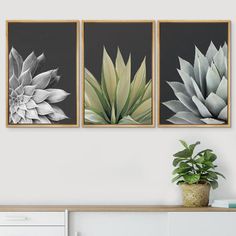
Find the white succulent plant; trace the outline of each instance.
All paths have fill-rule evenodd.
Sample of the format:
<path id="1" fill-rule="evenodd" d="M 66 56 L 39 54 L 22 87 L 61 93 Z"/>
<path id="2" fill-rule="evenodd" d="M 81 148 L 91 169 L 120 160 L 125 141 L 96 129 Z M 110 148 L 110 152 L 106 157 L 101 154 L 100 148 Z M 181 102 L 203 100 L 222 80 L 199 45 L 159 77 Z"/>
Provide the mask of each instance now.
<path id="1" fill-rule="evenodd" d="M 145 57 L 131 82 L 131 57 L 130 55 L 127 63 L 125 63 L 123 58 L 119 49 L 118 48 L 115 65 L 113 63 L 105 48 L 104 47 L 103 54 L 102 72 L 101 79 L 101 85 L 97 80 L 85 67 L 85 124 L 114 124 L 127 125 L 152 124 L 152 84 L 150 79 L 146 84 L 146 61 Z"/>
<path id="2" fill-rule="evenodd" d="M 9 124 L 50 124 L 68 118 L 63 111 L 63 110 L 54 104 L 62 101 L 70 94 L 63 90 L 54 88 L 53 87 L 60 79 L 57 73 L 57 69 L 50 70 L 36 75 L 37 70 L 45 59 L 44 53 L 37 58 L 33 51 L 24 61 L 19 53 L 13 48 L 12 48 L 9 55 Z"/>
<path id="3" fill-rule="evenodd" d="M 205 55 L 195 46 L 195 56 L 194 65 L 192 65 L 187 61 L 179 57 L 180 69 L 177 70 L 183 82 L 167 82 L 172 89 L 177 99 L 168 101 L 162 103 L 176 114 L 167 119 L 170 123 L 177 124 L 227 124 L 228 120 L 228 82 L 227 55 L 228 51 L 226 42 L 221 48 L 217 49 L 212 41 Z"/>

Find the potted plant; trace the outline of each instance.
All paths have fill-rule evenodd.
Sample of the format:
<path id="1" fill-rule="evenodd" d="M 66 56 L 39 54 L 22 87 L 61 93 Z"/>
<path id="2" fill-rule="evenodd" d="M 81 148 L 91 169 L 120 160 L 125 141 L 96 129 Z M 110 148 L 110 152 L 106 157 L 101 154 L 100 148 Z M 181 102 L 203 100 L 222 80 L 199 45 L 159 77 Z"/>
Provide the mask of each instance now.
<path id="1" fill-rule="evenodd" d="M 210 188 L 216 189 L 218 186 L 218 176 L 225 178 L 221 173 L 215 171 L 216 166 L 214 163 L 217 157 L 212 150 L 208 149 L 203 150 L 197 153 L 194 153 L 195 147 L 201 143 L 199 141 L 193 144 L 188 145 L 184 140 L 180 140 L 181 144 L 184 146 L 183 150 L 178 152 L 173 155 L 175 157 L 173 161 L 173 165 L 175 168 L 173 172 L 174 177 L 171 182 L 175 182 L 181 187 L 183 195 L 183 205 L 187 207 L 201 207 L 208 206 L 209 198 Z"/>

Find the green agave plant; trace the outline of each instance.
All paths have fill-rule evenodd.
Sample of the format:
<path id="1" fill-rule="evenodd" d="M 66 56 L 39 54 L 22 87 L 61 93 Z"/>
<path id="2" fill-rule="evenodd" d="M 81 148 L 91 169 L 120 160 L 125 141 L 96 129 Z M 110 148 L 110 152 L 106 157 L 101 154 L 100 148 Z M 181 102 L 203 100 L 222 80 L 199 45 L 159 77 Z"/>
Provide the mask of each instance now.
<path id="1" fill-rule="evenodd" d="M 88 69 L 85 69 L 85 124 L 137 124 L 152 124 L 152 88 L 151 79 L 146 84 L 146 59 L 144 58 L 132 81 L 131 80 L 131 55 L 126 64 L 118 47 L 115 65 L 114 65 L 104 46 L 103 55 L 101 79 L 101 85 Z"/>
<path id="2" fill-rule="evenodd" d="M 195 46 L 195 58 L 193 66 L 187 61 L 179 57 L 180 69 L 177 70 L 183 82 L 167 82 L 172 89 L 177 99 L 165 102 L 162 103 L 176 114 L 168 119 L 168 121 L 174 124 L 227 124 L 228 120 L 227 114 L 229 110 L 227 106 L 228 102 L 227 58 L 227 45 L 225 42 L 224 46 L 217 49 L 212 41 L 205 55 L 201 53 L 199 49 Z"/>
<path id="3" fill-rule="evenodd" d="M 62 101 L 70 94 L 63 90 L 52 88 L 60 80 L 60 76 L 57 75 L 57 69 L 51 70 L 35 75 L 45 58 L 44 54 L 42 54 L 37 58 L 33 51 L 24 61 L 19 53 L 13 48 L 12 48 L 9 55 L 9 124 L 50 124 L 68 118 L 63 111 L 63 110 L 54 104 Z"/>

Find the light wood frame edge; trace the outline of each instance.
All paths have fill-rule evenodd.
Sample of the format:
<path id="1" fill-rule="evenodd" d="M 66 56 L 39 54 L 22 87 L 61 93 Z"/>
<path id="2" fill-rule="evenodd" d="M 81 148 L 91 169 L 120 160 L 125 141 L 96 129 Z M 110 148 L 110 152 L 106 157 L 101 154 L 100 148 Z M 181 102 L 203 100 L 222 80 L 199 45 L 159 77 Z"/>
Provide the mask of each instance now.
<path id="1" fill-rule="evenodd" d="M 157 96 L 158 100 L 157 104 L 158 108 L 158 115 L 157 124 L 159 128 L 230 128 L 231 126 L 231 20 L 158 20 L 158 25 L 157 23 L 158 31 L 157 29 L 158 49 L 158 59 L 157 57 L 158 63 L 157 90 L 158 94 Z M 160 44 L 160 24 L 162 23 L 227 23 L 228 25 L 228 56 L 227 60 L 228 68 L 228 122 L 227 124 L 219 125 L 203 124 L 205 125 L 185 125 L 165 124 L 161 124 L 160 121 L 160 115 L 161 115 L 160 111 L 161 107 L 160 92 Z"/>
<path id="2" fill-rule="evenodd" d="M 78 20 L 6 20 L 6 118 L 5 116 L 6 122 L 6 128 L 76 128 L 80 127 L 80 114 L 79 110 L 80 106 L 79 90 L 80 92 L 79 79 L 79 73 L 80 69 L 79 67 L 80 59 L 79 57 L 80 53 L 80 49 L 79 45 L 80 41 L 80 21 Z M 9 66 L 8 53 L 9 49 L 8 38 L 8 27 L 9 23 L 75 23 L 76 25 L 76 123 L 74 124 L 28 124 L 24 125 L 14 124 L 9 124 L 9 98 L 8 94 L 9 88 Z"/>
<path id="3" fill-rule="evenodd" d="M 156 21 L 154 20 L 82 20 L 82 34 L 81 32 L 82 42 L 81 48 L 82 56 L 82 69 L 81 67 L 82 74 L 82 78 L 81 76 L 82 82 L 82 115 L 81 120 L 83 129 L 84 128 L 155 128 L 156 126 L 156 117 L 155 100 L 156 102 L 155 91 L 156 85 L 155 80 L 156 76 L 155 69 L 155 54 L 156 46 L 155 48 L 156 36 Z M 152 114 L 152 124 L 148 125 L 121 125 L 117 124 L 99 125 L 86 125 L 84 119 L 84 95 L 85 91 L 84 78 L 85 80 L 84 73 L 84 24 L 87 23 L 152 23 L 152 78 Z"/>

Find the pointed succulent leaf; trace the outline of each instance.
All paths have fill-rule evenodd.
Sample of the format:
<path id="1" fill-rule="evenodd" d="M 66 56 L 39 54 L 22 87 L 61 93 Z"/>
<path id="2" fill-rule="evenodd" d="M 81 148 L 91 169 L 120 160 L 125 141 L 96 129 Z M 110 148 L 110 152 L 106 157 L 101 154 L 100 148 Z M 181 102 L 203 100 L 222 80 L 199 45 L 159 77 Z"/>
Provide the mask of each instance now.
<path id="1" fill-rule="evenodd" d="M 85 68 L 85 80 L 87 80 L 88 84 L 89 82 L 91 86 L 92 86 L 100 100 L 100 103 L 101 101 L 103 107 L 107 114 L 110 114 L 110 105 L 106 97 L 107 96 L 104 96 L 103 92 L 100 85 L 99 84 L 93 75 Z"/>
<path id="2" fill-rule="evenodd" d="M 18 108 L 17 113 L 22 119 L 26 119 L 25 118 L 26 111 L 21 109 L 19 109 Z"/>
<path id="3" fill-rule="evenodd" d="M 10 79 L 9 83 L 9 87 L 14 90 L 20 85 L 19 81 L 18 81 L 16 76 L 15 75 L 14 73 Z"/>
<path id="4" fill-rule="evenodd" d="M 43 115 L 45 116 L 39 115 L 39 120 L 35 120 L 35 122 L 33 123 L 40 124 L 51 124 L 51 121 L 46 117 L 48 116 Z"/>
<path id="5" fill-rule="evenodd" d="M 36 108 L 37 106 L 37 105 L 33 99 L 30 99 L 28 103 L 26 105 L 27 110 L 30 109 Z"/>
<path id="6" fill-rule="evenodd" d="M 93 75 L 89 70 L 85 68 L 85 80 L 87 80 L 101 95 L 102 93 L 101 88 L 99 84 Z"/>
<path id="7" fill-rule="evenodd" d="M 206 75 L 206 79 L 207 95 L 208 95 L 212 92 L 214 92 L 215 93 L 221 81 L 221 79 L 218 73 L 214 73 L 216 72 L 211 68 L 213 67 L 209 67 Z"/>
<path id="8" fill-rule="evenodd" d="M 138 70 L 135 75 L 134 79 L 131 84 L 130 93 L 129 104 L 129 108 L 132 106 L 143 93 L 145 88 L 146 80 L 146 59 L 145 57 L 141 64 Z"/>
<path id="9" fill-rule="evenodd" d="M 179 56 L 180 70 L 185 72 L 186 73 L 191 77 L 194 77 L 194 72 L 193 67 L 189 62 L 185 60 L 180 57 Z"/>
<path id="10" fill-rule="evenodd" d="M 119 122 L 119 124 L 126 124 L 124 125 L 132 124 L 130 125 L 135 124 L 137 125 L 138 124 L 141 124 L 139 123 L 133 119 L 133 118 L 129 116 L 126 116 L 122 118 Z"/>
<path id="11" fill-rule="evenodd" d="M 103 54 L 103 64 L 102 68 L 103 74 L 103 78 L 106 91 L 111 105 L 114 104 L 115 100 L 116 84 L 117 81 L 115 69 L 112 61 L 105 48 L 104 47 Z"/>
<path id="12" fill-rule="evenodd" d="M 20 54 L 13 48 L 12 47 L 10 54 L 10 64 L 9 62 L 10 70 L 10 75 L 11 77 L 14 71 L 14 74 L 18 77 L 19 77 L 22 70 L 23 59 L 22 58 Z"/>
<path id="13" fill-rule="evenodd" d="M 16 124 L 20 122 L 21 118 L 21 117 L 18 113 L 14 113 L 14 115 L 13 113 L 11 118 L 13 122 L 13 124 Z"/>
<path id="14" fill-rule="evenodd" d="M 222 120 L 227 121 L 228 113 L 228 106 L 225 107 L 221 110 L 219 114 L 218 119 Z"/>
<path id="15" fill-rule="evenodd" d="M 121 55 L 119 57 L 117 54 L 117 60 L 116 65 L 118 69 L 119 73 L 118 76 L 119 78 L 116 91 L 116 115 L 118 119 L 128 99 L 130 91 L 130 86 L 131 68 L 131 62 L 130 57 L 126 66 L 122 64 L 124 62 L 119 62 L 123 60 L 123 59 Z M 120 65 L 121 63 L 122 65 L 122 66 Z"/>
<path id="16" fill-rule="evenodd" d="M 36 103 L 40 103 L 46 100 L 50 93 L 48 91 L 40 89 L 35 89 L 35 94 L 34 92 L 33 98 Z M 37 86 L 35 85 L 34 85 L 35 87 Z"/>
<path id="17" fill-rule="evenodd" d="M 150 98 L 141 103 L 131 115 L 131 117 L 135 119 L 136 120 L 140 118 L 140 116 L 141 116 L 151 110 L 152 106 L 152 99 Z"/>
<path id="18" fill-rule="evenodd" d="M 168 85 L 171 87 L 175 94 L 178 93 L 182 93 L 186 95 L 188 95 L 188 94 L 185 87 L 183 83 L 177 82 L 168 82 L 167 80 Z"/>
<path id="19" fill-rule="evenodd" d="M 214 57 L 218 51 L 213 42 L 211 41 L 210 45 L 207 51 L 206 56 L 208 60 L 209 64 L 211 63 Z"/>
<path id="20" fill-rule="evenodd" d="M 37 108 L 32 108 L 34 109 L 30 109 L 26 111 L 26 118 L 31 119 L 37 119 L 38 120 L 39 119 L 37 110 L 35 109 Z"/>
<path id="21" fill-rule="evenodd" d="M 27 85 L 29 86 L 24 86 L 24 93 L 25 95 L 32 96 L 35 90 L 36 86 L 34 85 Z"/>
<path id="22" fill-rule="evenodd" d="M 105 112 L 101 102 L 98 95 L 95 90 L 92 86 L 88 81 L 85 81 L 85 103 L 88 109 L 89 108 L 90 108 L 95 111 L 99 114 L 101 115 L 105 115 Z"/>
<path id="23" fill-rule="evenodd" d="M 196 81 L 200 88 L 203 93 L 204 95 L 205 93 L 205 78 L 209 65 L 207 58 L 203 55 L 197 47 L 195 47 L 195 55 L 194 68 L 194 72 Z"/>
<path id="24" fill-rule="evenodd" d="M 177 112 L 175 116 L 186 121 L 191 124 L 203 124 L 203 123 L 198 116 L 197 116 L 190 112 Z"/>
<path id="25" fill-rule="evenodd" d="M 31 73 L 29 68 L 28 70 L 24 71 L 20 76 L 18 80 L 19 80 L 19 81 L 23 86 L 30 85 L 31 85 L 32 79 Z"/>
<path id="26" fill-rule="evenodd" d="M 149 81 L 145 86 L 145 90 L 144 94 L 142 98 L 142 102 L 143 101 L 147 99 L 152 97 L 152 82 L 150 79 Z"/>
<path id="27" fill-rule="evenodd" d="M 206 105 L 208 109 L 213 115 L 218 116 L 220 112 L 226 105 L 225 101 L 220 97 L 214 93 L 212 93 L 206 98 L 206 102 L 205 105 Z"/>
<path id="28" fill-rule="evenodd" d="M 224 124 L 225 122 L 212 118 L 203 118 L 205 119 L 201 119 L 205 124 L 216 125 L 220 124 Z"/>
<path id="29" fill-rule="evenodd" d="M 37 103 L 37 108 L 36 108 L 39 115 L 47 115 L 54 112 L 54 110 L 49 103 L 48 103 L 44 101 L 42 102 L 38 104 Z"/>
<path id="30" fill-rule="evenodd" d="M 193 78 L 191 78 L 192 82 L 196 95 L 200 101 L 204 102 L 205 100 L 203 95 L 200 89 L 199 88 L 199 87 L 196 82 Z"/>
<path id="31" fill-rule="evenodd" d="M 182 104 L 186 107 L 196 115 L 200 114 L 199 113 L 196 106 L 193 102 L 191 98 L 182 93 L 177 93 L 175 94 L 176 96 Z"/>
<path id="32" fill-rule="evenodd" d="M 50 120 L 57 121 L 63 120 L 68 118 L 63 111 L 63 110 L 56 106 L 52 105 L 51 107 L 52 107 L 54 112 L 49 114 L 48 113 L 48 117 Z"/>
<path id="33" fill-rule="evenodd" d="M 33 74 L 37 66 L 37 58 L 35 54 L 34 53 L 33 51 L 25 60 L 23 63 L 22 69 L 22 73 L 28 70 L 28 68 L 31 72 Z"/>
<path id="34" fill-rule="evenodd" d="M 175 113 L 176 113 L 180 111 L 189 111 L 191 110 L 187 109 L 187 107 L 182 104 L 179 100 L 169 100 L 171 101 L 163 102 L 163 106 L 164 105 L 169 108 L 169 109 Z"/>
<path id="35" fill-rule="evenodd" d="M 202 117 L 207 118 L 213 117 L 212 116 L 212 115 L 205 105 L 195 96 L 193 96 L 192 99 L 196 106 L 197 106 L 198 110 Z"/>
<path id="36" fill-rule="evenodd" d="M 41 73 L 34 77 L 32 81 L 32 85 L 36 85 L 36 88 L 39 89 L 45 89 L 48 85 L 52 77 L 52 74 L 55 73 L 54 70 L 49 70 L 51 71 L 48 71 Z"/>
<path id="37" fill-rule="evenodd" d="M 228 97 L 228 81 L 223 75 L 223 77 L 216 91 L 216 94 L 220 97 L 227 103 Z"/>
<path id="38" fill-rule="evenodd" d="M 227 58 L 228 54 L 228 47 L 226 42 L 225 42 L 222 48 L 222 49 L 224 53 L 225 58 Z"/>
<path id="39" fill-rule="evenodd" d="M 195 90 L 190 76 L 185 72 L 181 70 L 179 70 L 177 69 L 178 72 L 183 81 L 188 94 L 191 96 L 195 95 Z"/>
<path id="40" fill-rule="evenodd" d="M 86 109 L 85 110 L 85 122 L 89 124 L 107 124 L 106 120 L 101 116 L 92 110 Z"/>
<path id="41" fill-rule="evenodd" d="M 118 76 L 118 80 L 123 77 L 123 74 L 126 69 L 126 66 L 121 53 L 119 48 L 118 47 L 117 54 L 115 64 L 115 66 L 116 72 Z"/>
<path id="42" fill-rule="evenodd" d="M 176 116 L 176 115 L 173 116 L 166 120 L 173 124 L 180 125 L 184 125 L 191 124 L 189 122 Z"/>
<path id="43" fill-rule="evenodd" d="M 225 57 L 224 52 L 221 46 L 219 50 L 220 51 L 218 51 L 213 60 L 214 60 L 214 63 L 221 76 L 227 76 L 227 67 L 226 67 L 227 65 L 225 63 Z"/>
<path id="44" fill-rule="evenodd" d="M 32 119 L 26 118 L 25 119 L 21 119 L 19 123 L 22 124 L 32 124 L 33 123 Z"/>
<path id="45" fill-rule="evenodd" d="M 49 96 L 47 97 L 47 101 L 50 103 L 57 103 L 62 101 L 66 99 L 66 97 L 70 94 L 65 91 L 61 89 L 53 89 L 49 88 L 51 89 L 47 89 L 45 90 L 49 92 Z"/>
<path id="46" fill-rule="evenodd" d="M 18 95 L 22 95 L 24 91 L 24 87 L 21 85 L 19 86 L 15 89 L 15 91 Z"/>

